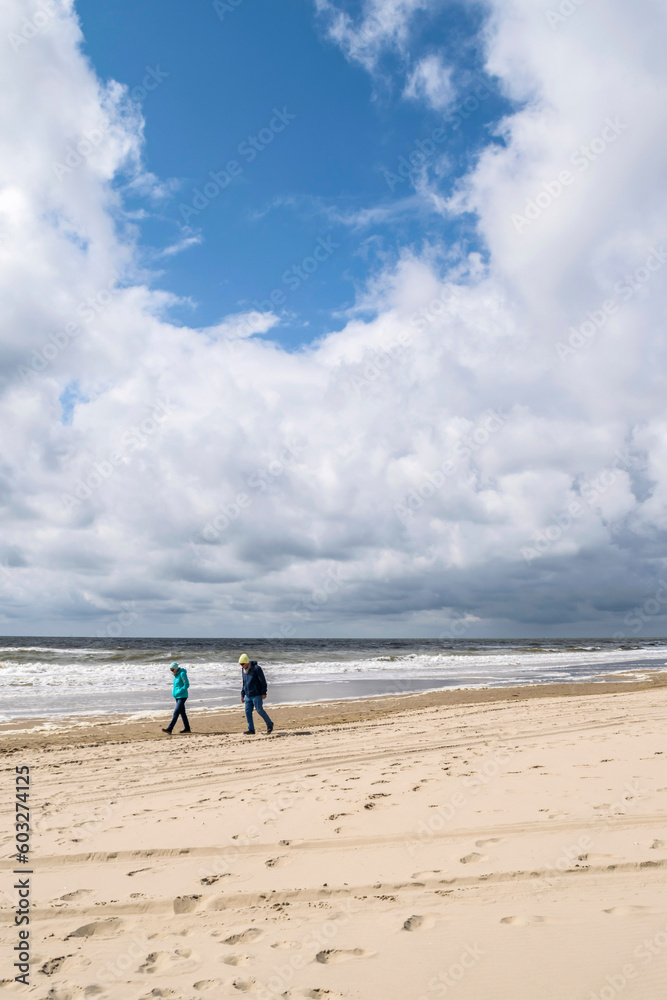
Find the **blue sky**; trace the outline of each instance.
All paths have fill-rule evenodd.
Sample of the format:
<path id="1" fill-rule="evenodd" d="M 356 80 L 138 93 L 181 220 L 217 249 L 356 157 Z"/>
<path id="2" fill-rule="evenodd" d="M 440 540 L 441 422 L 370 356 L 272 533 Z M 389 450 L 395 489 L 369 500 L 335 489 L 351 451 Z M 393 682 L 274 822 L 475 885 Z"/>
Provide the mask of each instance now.
<path id="1" fill-rule="evenodd" d="M 196 326 L 210 326 L 228 314 L 268 306 L 271 293 L 277 288 L 281 323 L 270 336 L 291 348 L 344 325 L 344 314 L 369 276 L 392 261 L 404 246 L 422 247 L 427 242 L 477 247 L 475 230 L 465 219 L 449 224 L 415 196 L 413 182 L 396 171 L 425 139 L 430 174 L 448 157 L 446 172 L 437 178 L 439 190 L 446 194 L 456 179 L 469 169 L 480 147 L 492 141 L 492 127 L 507 105 L 483 70 L 477 38 L 480 14 L 475 6 L 434 4 L 434 12 L 411 27 L 415 52 L 438 52 L 454 62 L 454 110 L 476 89 L 485 98 L 466 120 L 402 96 L 407 69 L 404 55 L 384 52 L 375 75 L 348 60 L 329 38 L 311 3 L 298 0 L 269 4 L 246 0 L 228 11 L 209 2 L 185 6 L 173 0 L 82 0 L 77 4 L 87 52 L 99 77 L 125 83 L 137 97 L 148 68 L 156 71 L 141 102 L 145 123 L 145 167 L 163 181 L 174 181 L 172 195 L 152 204 L 125 194 L 125 209 L 145 212 L 138 235 L 154 283 L 189 301 L 172 311 L 172 319 Z M 197 214 L 189 212 L 195 194 L 233 159 L 242 171 Z M 250 146 L 238 147 L 275 121 L 274 109 L 296 116 L 278 132 L 264 132 L 251 163 Z M 316 270 L 309 274 L 301 266 L 323 239 L 327 245 Z M 202 241 L 158 260 L 155 253 L 189 238 Z M 360 211 L 376 209 L 385 216 L 355 222 Z M 440 127 L 437 144 L 429 137 Z"/>

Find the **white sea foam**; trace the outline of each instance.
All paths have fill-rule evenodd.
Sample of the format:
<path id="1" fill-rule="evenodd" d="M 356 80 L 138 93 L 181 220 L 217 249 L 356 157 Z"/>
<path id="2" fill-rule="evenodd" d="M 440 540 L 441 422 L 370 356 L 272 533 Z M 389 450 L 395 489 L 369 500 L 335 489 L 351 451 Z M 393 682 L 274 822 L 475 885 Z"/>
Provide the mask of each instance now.
<path id="1" fill-rule="evenodd" d="M 256 654 L 281 702 L 329 697 L 350 697 L 353 686 L 368 693 L 432 687 L 472 687 L 589 680 L 630 669 L 649 671 L 666 667 L 667 644 L 653 640 L 629 649 L 607 642 L 566 646 L 563 640 L 517 644 L 504 642 L 451 643 L 443 649 L 436 641 L 414 642 L 415 652 L 407 641 L 345 643 L 334 641 L 296 644 L 284 649 L 267 648 L 266 655 Z M 96 648 L 81 641 L 81 645 L 6 645 L 0 649 L 0 680 L 3 690 L 3 719 L 120 712 L 149 712 L 170 705 L 171 676 L 168 670 L 172 655 L 151 647 L 148 639 L 121 647 Z M 173 645 L 180 650 L 179 661 L 188 671 L 193 699 L 201 705 L 230 703 L 237 699 L 241 670 L 226 650 L 202 649 L 203 642 L 181 640 Z"/>

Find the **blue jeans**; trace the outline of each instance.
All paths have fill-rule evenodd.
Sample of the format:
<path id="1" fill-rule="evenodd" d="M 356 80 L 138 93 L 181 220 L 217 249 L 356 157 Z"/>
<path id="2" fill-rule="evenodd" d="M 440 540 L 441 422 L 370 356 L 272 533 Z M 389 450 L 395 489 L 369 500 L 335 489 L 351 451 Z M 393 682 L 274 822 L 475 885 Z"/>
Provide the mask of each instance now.
<path id="1" fill-rule="evenodd" d="M 263 701 L 262 696 L 249 697 L 245 696 L 245 712 L 249 731 L 254 732 L 253 707 L 264 721 L 268 728 L 272 728 L 273 724 L 270 718 L 263 708 Z"/>
<path id="2" fill-rule="evenodd" d="M 169 731 L 173 730 L 179 716 L 182 718 L 183 726 L 186 731 L 190 730 L 190 726 L 185 709 L 186 698 L 181 698 L 176 700 L 176 705 L 172 719 L 168 729 Z"/>

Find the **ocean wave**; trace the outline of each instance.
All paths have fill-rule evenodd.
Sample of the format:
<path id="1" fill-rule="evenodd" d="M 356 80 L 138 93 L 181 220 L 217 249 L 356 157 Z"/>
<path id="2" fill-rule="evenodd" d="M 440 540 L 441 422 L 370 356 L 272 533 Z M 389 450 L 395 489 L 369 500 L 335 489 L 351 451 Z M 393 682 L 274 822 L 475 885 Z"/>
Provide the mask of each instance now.
<path id="1" fill-rule="evenodd" d="M 188 669 L 192 695 L 201 700 L 236 697 L 240 679 L 238 649 L 246 649 L 261 662 L 270 683 L 284 691 L 295 690 L 300 683 L 315 691 L 318 684 L 345 697 L 352 683 L 374 690 L 391 685 L 402 690 L 412 686 L 471 687 L 591 680 L 633 669 L 660 670 L 667 664 L 666 640 L 624 640 L 623 644 L 609 640 L 523 640 L 464 640 L 443 642 L 436 640 L 305 640 L 273 643 L 267 640 L 130 640 L 107 642 L 100 640 L 48 640 L 43 645 L 7 639 L 0 643 L 0 678 L 3 683 L 3 714 L 10 717 L 43 716 L 91 710 L 109 712 L 136 709 L 150 710 L 170 704 L 171 678 L 168 668 L 174 657 Z"/>

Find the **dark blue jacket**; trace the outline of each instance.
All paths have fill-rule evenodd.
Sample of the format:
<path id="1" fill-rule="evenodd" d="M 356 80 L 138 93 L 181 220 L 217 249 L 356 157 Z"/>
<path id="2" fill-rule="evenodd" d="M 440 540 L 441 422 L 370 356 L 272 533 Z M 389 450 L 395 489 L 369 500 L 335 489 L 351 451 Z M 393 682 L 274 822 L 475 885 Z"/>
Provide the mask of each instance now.
<path id="1" fill-rule="evenodd" d="M 267 683 L 262 669 L 256 661 L 251 661 L 247 673 L 242 667 L 242 696 L 252 698 L 259 696 L 263 696 L 267 694 Z"/>

